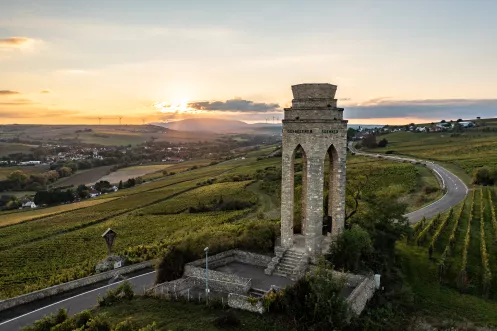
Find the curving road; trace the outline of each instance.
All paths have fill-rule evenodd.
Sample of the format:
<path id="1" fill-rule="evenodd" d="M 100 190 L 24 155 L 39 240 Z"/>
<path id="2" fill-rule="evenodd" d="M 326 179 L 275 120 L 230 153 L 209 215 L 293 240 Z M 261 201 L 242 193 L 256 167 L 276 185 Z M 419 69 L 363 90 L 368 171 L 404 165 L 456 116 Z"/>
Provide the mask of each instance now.
<path id="1" fill-rule="evenodd" d="M 468 191 L 468 189 L 464 182 L 455 175 L 441 166 L 430 161 L 382 154 L 376 154 L 358 151 L 353 147 L 352 142 L 349 142 L 349 146 L 350 151 L 356 154 L 371 157 L 388 159 L 401 162 L 407 161 L 410 162 L 418 162 L 425 165 L 435 173 L 438 178 L 442 188 L 445 193 L 443 197 L 436 201 L 422 208 L 405 215 L 411 224 L 416 223 L 424 217 L 429 218 L 436 216 L 438 213 L 442 213 L 460 202 L 464 199 Z"/>

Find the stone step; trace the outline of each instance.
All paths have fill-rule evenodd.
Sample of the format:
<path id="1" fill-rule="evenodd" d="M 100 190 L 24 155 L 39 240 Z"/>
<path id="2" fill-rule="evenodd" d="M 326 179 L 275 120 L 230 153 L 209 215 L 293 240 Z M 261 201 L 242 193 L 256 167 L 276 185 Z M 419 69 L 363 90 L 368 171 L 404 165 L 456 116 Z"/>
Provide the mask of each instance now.
<path id="1" fill-rule="evenodd" d="M 250 296 L 253 297 L 259 298 L 264 296 L 266 292 L 266 291 L 259 289 L 255 288 L 251 288 L 248 293 L 249 293 Z"/>
<path id="2" fill-rule="evenodd" d="M 286 262 L 293 263 L 297 264 L 300 263 L 301 259 L 294 258 L 288 257 L 283 257 L 280 261 L 280 262 L 284 261 Z"/>
<path id="3" fill-rule="evenodd" d="M 292 269 L 296 269 L 298 266 L 294 264 L 290 264 L 283 262 L 281 262 L 277 265 L 284 267 Z"/>
<path id="4" fill-rule="evenodd" d="M 303 254 L 295 254 L 291 253 L 287 253 L 282 257 L 288 257 L 300 259 L 303 258 Z"/>
<path id="5" fill-rule="evenodd" d="M 273 275 L 283 277 L 287 278 L 285 277 L 289 276 L 285 273 L 277 271 L 275 271 L 274 270 Z"/>
<path id="6" fill-rule="evenodd" d="M 291 268 L 290 268 L 278 266 L 275 270 L 278 272 L 282 272 L 288 274 L 293 274 L 293 270 L 295 269 Z"/>

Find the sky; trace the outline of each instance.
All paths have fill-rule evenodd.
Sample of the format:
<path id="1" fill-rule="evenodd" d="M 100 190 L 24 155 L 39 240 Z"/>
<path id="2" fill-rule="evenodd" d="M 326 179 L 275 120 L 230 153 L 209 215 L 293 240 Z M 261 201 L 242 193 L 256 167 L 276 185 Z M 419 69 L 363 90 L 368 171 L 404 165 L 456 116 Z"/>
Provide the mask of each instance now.
<path id="1" fill-rule="evenodd" d="M 497 1 L 487 0 L 332 0 L 299 1 L 243 0 L 232 1 L 202 0 L 87 0 L 83 1 L 51 0 L 0 0 L 0 124 L 21 123 L 46 124 L 97 124 L 101 117 L 101 124 L 125 124 L 207 117 L 243 120 L 249 122 L 279 121 L 283 116 L 283 108 L 291 106 L 291 85 L 303 83 L 331 83 L 338 86 L 336 97 L 339 106 L 345 108 L 344 116 L 351 124 L 398 124 L 466 118 L 497 117 Z"/>

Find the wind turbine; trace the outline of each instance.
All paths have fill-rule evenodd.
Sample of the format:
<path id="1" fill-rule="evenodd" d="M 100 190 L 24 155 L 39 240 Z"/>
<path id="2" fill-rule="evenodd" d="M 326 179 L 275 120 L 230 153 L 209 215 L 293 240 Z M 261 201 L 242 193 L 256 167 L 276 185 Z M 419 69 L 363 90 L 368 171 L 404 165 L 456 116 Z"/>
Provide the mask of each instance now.
<path id="1" fill-rule="evenodd" d="M 117 117 L 119 118 L 119 125 L 121 125 L 122 116 Z"/>
<path id="2" fill-rule="evenodd" d="M 100 126 L 101 124 L 101 119 L 103 118 L 99 117 L 98 116 L 99 124 Z"/>
<path id="3" fill-rule="evenodd" d="M 142 125 L 145 125 L 145 118 L 142 118 Z"/>

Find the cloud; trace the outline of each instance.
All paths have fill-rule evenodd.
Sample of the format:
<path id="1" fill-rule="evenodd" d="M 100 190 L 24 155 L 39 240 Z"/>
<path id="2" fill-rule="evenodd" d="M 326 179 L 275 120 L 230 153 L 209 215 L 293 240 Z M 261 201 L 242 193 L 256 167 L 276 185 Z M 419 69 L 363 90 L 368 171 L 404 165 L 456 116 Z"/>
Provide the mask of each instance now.
<path id="1" fill-rule="evenodd" d="M 7 102 L 0 102 L 0 106 L 15 106 L 30 105 L 34 104 L 34 102 L 28 99 L 13 99 L 15 100 L 10 100 Z"/>
<path id="2" fill-rule="evenodd" d="M 0 96 L 2 96 L 17 95 L 21 93 L 17 91 L 7 90 L 0 90 Z"/>
<path id="3" fill-rule="evenodd" d="M 7 109 L 2 109 L 2 104 L 0 104 L 0 118 L 8 119 L 33 119 L 33 122 L 40 118 L 56 118 L 67 117 L 71 119 L 73 117 L 81 114 L 81 112 L 79 111 L 67 109 L 51 109 L 42 107 L 38 108 L 31 109 L 26 111 L 15 111 Z"/>
<path id="4" fill-rule="evenodd" d="M 13 48 L 21 48 L 29 45 L 33 43 L 34 39 L 29 38 L 25 37 L 10 37 L 8 38 L 4 38 L 0 39 L 0 47 Z"/>
<path id="5" fill-rule="evenodd" d="M 42 94 L 49 94 L 52 92 L 50 90 L 46 89 L 42 90 L 39 92 Z"/>
<path id="6" fill-rule="evenodd" d="M 410 118 L 414 117 L 421 118 L 438 119 L 436 120 L 447 119 L 486 117 L 494 117 L 497 109 L 497 99 L 436 99 L 414 100 L 393 100 L 384 97 L 369 100 L 364 102 L 346 106 L 344 116 L 348 119 L 387 118 Z"/>
<path id="7" fill-rule="evenodd" d="M 188 107 L 194 109 L 204 111 L 220 111 L 243 112 L 269 112 L 279 110 L 280 107 L 279 104 L 273 103 L 258 103 L 253 101 L 240 99 L 230 99 L 232 100 L 220 101 L 200 101 L 188 103 Z"/>

